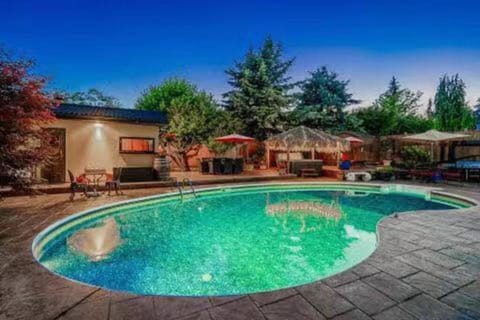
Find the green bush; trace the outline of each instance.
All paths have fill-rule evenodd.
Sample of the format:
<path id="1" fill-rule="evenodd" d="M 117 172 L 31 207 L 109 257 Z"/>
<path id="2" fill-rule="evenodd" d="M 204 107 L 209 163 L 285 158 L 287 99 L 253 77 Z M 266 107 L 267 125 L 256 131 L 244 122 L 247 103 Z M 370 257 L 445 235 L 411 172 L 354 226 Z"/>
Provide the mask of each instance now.
<path id="1" fill-rule="evenodd" d="M 418 146 L 406 146 L 402 149 L 401 154 L 403 161 L 404 159 L 405 167 L 408 168 L 414 168 L 418 167 L 419 164 L 430 163 L 431 161 L 431 156 L 427 151 L 422 148 Z"/>
<path id="2" fill-rule="evenodd" d="M 394 168 L 391 166 L 383 166 L 385 167 L 380 167 L 375 171 L 382 173 L 392 173 L 394 172 Z"/>

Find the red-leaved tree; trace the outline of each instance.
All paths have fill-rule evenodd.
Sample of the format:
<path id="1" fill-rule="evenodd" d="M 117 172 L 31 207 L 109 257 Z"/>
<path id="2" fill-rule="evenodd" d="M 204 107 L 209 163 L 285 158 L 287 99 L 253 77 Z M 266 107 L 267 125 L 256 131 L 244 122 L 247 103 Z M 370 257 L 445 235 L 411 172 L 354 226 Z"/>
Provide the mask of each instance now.
<path id="1" fill-rule="evenodd" d="M 32 182 L 34 167 L 46 162 L 53 153 L 51 146 L 53 137 L 44 127 L 56 119 L 51 109 L 57 104 L 56 99 L 45 91 L 46 78 L 36 76 L 31 73 L 32 61 L 17 59 L 11 59 L 4 51 L 0 50 L 0 182 L 11 186 L 16 189 L 26 189 Z"/>

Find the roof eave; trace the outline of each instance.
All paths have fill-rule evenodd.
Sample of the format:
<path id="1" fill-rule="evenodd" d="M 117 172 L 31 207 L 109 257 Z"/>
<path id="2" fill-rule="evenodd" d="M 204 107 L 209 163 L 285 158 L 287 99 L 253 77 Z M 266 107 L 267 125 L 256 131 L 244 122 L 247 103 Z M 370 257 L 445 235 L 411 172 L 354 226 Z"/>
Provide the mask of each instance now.
<path id="1" fill-rule="evenodd" d="M 79 120 L 92 120 L 105 121 L 118 122 L 134 124 L 145 125 L 160 126 L 164 126 L 168 124 L 164 122 L 163 123 L 157 122 L 135 121 L 136 120 L 123 119 L 106 117 L 90 116 L 76 116 L 60 115 L 56 115 L 57 120 L 58 119 Z"/>

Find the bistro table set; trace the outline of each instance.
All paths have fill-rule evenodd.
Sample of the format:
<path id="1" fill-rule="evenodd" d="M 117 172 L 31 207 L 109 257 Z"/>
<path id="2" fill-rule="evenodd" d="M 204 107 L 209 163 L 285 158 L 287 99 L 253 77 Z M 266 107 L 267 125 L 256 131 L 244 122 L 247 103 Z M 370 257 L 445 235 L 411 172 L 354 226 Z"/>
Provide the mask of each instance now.
<path id="1" fill-rule="evenodd" d="M 243 158 L 213 157 L 215 158 L 202 158 L 200 168 L 202 174 L 242 174 L 244 167 L 244 162 Z"/>
<path id="2" fill-rule="evenodd" d="M 83 195 L 87 197 L 97 197 L 103 194 L 98 191 L 101 182 L 104 182 L 106 187 L 108 191 L 109 196 L 112 189 L 113 189 L 117 195 L 122 192 L 119 192 L 120 184 L 120 180 L 121 170 L 113 174 L 107 173 L 106 169 L 102 168 L 85 168 L 84 173 L 77 177 L 76 178 L 70 170 L 68 171 L 70 179 L 71 185 L 70 184 L 71 194 L 70 199 L 74 200 L 73 199 L 76 191 L 82 191 Z"/>

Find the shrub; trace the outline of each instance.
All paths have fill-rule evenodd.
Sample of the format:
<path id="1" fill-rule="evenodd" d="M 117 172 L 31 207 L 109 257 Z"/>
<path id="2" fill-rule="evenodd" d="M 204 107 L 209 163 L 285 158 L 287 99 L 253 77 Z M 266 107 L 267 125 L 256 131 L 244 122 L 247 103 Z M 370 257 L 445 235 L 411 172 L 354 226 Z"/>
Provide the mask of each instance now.
<path id="1" fill-rule="evenodd" d="M 401 155 L 404 161 L 406 168 L 414 168 L 418 167 L 419 164 L 432 162 L 431 161 L 431 156 L 427 151 L 422 148 L 418 146 L 406 146 L 401 150 Z"/>

